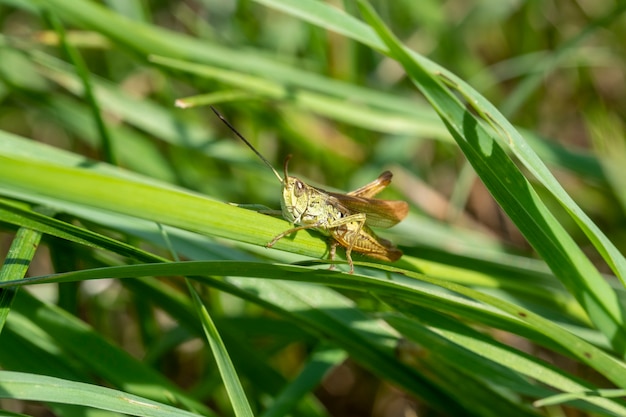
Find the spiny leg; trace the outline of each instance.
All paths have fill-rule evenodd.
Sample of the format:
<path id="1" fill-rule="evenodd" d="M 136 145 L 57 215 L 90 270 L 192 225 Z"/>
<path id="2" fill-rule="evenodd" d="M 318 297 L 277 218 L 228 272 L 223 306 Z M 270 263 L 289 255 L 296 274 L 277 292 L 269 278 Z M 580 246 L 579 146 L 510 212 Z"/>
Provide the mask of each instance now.
<path id="1" fill-rule="evenodd" d="M 350 274 L 354 273 L 354 267 L 351 255 L 352 248 L 353 248 L 357 237 L 361 231 L 366 221 L 366 215 L 363 213 L 356 213 L 354 214 L 350 214 L 326 224 L 325 228 L 330 230 L 342 228 L 346 233 L 351 232 L 349 225 L 358 224 L 358 228 L 350 244 L 345 246 L 346 248 L 346 258 L 350 266 Z M 340 244 L 336 239 L 331 244 L 331 250 L 337 249 L 332 247 L 333 243 L 335 245 Z"/>
<path id="2" fill-rule="evenodd" d="M 350 269 L 349 273 L 353 275 L 354 269 L 354 265 L 352 260 L 351 255 L 352 250 L 361 231 L 365 223 L 365 218 L 361 219 L 363 220 L 354 220 L 356 221 L 354 222 L 358 224 L 358 228 L 356 232 L 356 233 L 353 234 L 353 239 L 351 239 L 351 243 L 350 244 L 346 249 L 346 258 L 349 263 Z"/>
<path id="3" fill-rule="evenodd" d="M 351 257 L 351 249 L 347 249 L 346 252 L 346 258 L 348 262 L 350 267 L 349 274 L 353 274 L 354 270 L 354 266 L 353 261 Z"/>

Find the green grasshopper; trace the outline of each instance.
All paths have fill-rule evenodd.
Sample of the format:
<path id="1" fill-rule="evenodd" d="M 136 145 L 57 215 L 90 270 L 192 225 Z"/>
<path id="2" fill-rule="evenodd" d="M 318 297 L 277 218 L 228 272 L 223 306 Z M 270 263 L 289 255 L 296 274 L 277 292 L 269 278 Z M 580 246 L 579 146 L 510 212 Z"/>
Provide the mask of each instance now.
<path id="1" fill-rule="evenodd" d="M 372 198 L 390 184 L 393 174 L 388 171 L 383 172 L 377 179 L 356 190 L 345 194 L 331 192 L 307 185 L 299 179 L 288 175 L 288 164 L 290 156 L 286 158 L 284 165 L 284 178 L 274 168 L 216 109 L 211 106 L 213 111 L 227 127 L 237 135 L 273 172 L 282 184 L 281 214 L 286 220 L 297 226 L 280 233 L 268 243 L 266 247 L 271 247 L 282 238 L 298 231 L 308 229 L 316 229 L 331 238 L 330 259 L 334 259 L 338 244 L 346 249 L 346 255 L 350 268 L 350 274 L 355 270 L 351 255 L 353 251 L 375 258 L 388 261 L 397 261 L 403 253 L 389 241 L 376 236 L 369 226 L 388 228 L 398 223 L 405 218 L 408 212 L 407 202 L 376 199 Z"/>

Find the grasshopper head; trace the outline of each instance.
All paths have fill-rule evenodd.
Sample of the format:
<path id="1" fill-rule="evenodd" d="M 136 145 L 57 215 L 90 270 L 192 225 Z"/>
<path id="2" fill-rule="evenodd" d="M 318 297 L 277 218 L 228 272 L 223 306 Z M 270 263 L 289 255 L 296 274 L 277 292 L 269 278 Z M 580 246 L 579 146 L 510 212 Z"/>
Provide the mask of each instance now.
<path id="1" fill-rule="evenodd" d="M 302 216 L 308 208 L 310 194 L 309 189 L 310 187 L 297 178 L 288 176 L 288 162 L 292 155 L 288 155 L 286 159 L 284 165 L 283 193 L 283 197 L 281 201 L 282 214 L 285 219 L 295 224 L 301 224 L 302 220 Z"/>

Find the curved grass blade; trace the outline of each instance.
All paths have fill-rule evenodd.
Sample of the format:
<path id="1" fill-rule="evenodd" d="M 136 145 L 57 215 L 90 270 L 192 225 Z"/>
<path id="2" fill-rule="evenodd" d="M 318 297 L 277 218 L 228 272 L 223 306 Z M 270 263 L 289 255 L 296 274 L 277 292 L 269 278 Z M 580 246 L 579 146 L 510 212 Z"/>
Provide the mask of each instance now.
<path id="1" fill-rule="evenodd" d="M 22 191 L 27 190 L 38 195 L 48 196 L 71 202 L 82 204 L 150 220 L 204 234 L 264 246 L 277 234 L 289 228 L 288 222 L 213 200 L 203 196 L 170 186 L 156 186 L 155 182 L 145 183 L 123 178 L 102 174 L 86 168 L 71 168 L 38 161 L 0 155 L 0 174 L 3 178 L 3 186 Z M 325 241 L 305 232 L 296 234 L 292 239 L 283 239 L 273 247 L 280 249 L 294 248 L 292 242 L 304 243 L 309 249 L 295 249 L 302 254 L 322 258 L 328 250 Z M 70 182 L 73 187 L 66 187 Z"/>
<path id="2" fill-rule="evenodd" d="M 7 398 L 78 405 L 106 410 L 132 415 L 146 417 L 196 417 L 198 415 L 141 397 L 108 388 L 41 375 L 7 371 L 0 371 L 0 397 Z"/>

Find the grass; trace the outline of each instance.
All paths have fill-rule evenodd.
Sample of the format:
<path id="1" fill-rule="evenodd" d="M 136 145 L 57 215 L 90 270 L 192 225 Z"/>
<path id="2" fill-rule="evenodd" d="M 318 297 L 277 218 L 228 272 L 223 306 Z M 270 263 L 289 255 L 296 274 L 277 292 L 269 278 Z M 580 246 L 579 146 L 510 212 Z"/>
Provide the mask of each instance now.
<path id="1" fill-rule="evenodd" d="M 225 2 L 146 4 L 134 1 L 106 6 L 86 0 L 21 0 L 2 5 L 0 136 L 0 224 L 7 250 L 0 276 L 0 397 L 22 401 L 0 404 L 8 412 L 42 416 L 35 404 L 62 416 L 97 410 L 103 415 L 195 415 L 328 416 L 432 412 L 436 415 L 626 415 L 625 315 L 624 182 L 619 170 L 623 157 L 623 81 L 606 82 L 621 66 L 622 4 L 584 11 L 573 6 L 526 3 L 516 8 L 505 4 L 344 2 L 344 10 L 317 1 L 261 0 L 230 5 Z M 356 255 L 353 276 L 340 256 L 336 270 L 328 270 L 328 241 L 318 232 L 301 231 L 268 249 L 264 245 L 291 225 L 250 207 L 277 208 L 281 187 L 271 172 L 219 122 L 206 105 L 215 105 L 278 169 L 291 153 L 290 171 L 312 184 L 339 190 L 356 189 L 389 168 L 395 179 L 382 198 L 408 200 L 412 211 L 405 221 L 381 234 L 397 243 L 406 254 L 393 265 Z"/>

